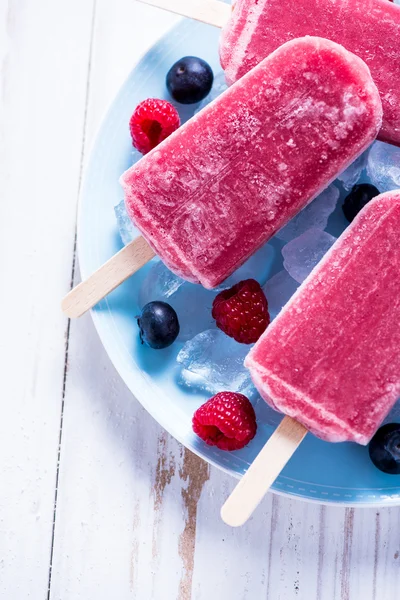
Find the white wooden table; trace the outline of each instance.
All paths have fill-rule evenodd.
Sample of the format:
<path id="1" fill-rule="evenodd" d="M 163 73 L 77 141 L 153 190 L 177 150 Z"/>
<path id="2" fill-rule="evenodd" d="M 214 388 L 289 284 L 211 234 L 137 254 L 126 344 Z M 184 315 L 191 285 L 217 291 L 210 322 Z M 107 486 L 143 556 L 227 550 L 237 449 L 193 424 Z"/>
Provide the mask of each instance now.
<path id="1" fill-rule="evenodd" d="M 0 598 L 6 600 L 152 600 L 245 600 L 397 600 L 400 595 L 400 509 L 348 509 L 320 506 L 269 495 L 248 525 L 238 530 L 228 529 L 219 518 L 219 507 L 235 481 L 199 460 L 163 431 L 132 397 L 115 372 L 100 343 L 89 316 L 71 324 L 61 315 L 59 301 L 78 277 L 74 248 L 77 198 L 84 165 L 101 116 L 136 60 L 177 18 L 131 0 L 35 0 L 0 0 L 0 263 L 3 290 L 0 299 L 1 396 L 0 449 Z"/>

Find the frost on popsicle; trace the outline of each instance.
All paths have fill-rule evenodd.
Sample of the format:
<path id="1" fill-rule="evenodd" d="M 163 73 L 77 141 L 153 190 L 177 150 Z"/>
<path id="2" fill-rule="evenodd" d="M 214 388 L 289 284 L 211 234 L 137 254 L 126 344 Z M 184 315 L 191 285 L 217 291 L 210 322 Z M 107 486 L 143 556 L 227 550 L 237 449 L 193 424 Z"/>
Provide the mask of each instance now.
<path id="1" fill-rule="evenodd" d="M 368 156 L 367 171 L 369 177 L 372 183 L 379 189 L 381 193 L 399 188 L 400 186 L 400 148 L 381 142 L 375 142 L 372 147 Z"/>
<path id="2" fill-rule="evenodd" d="M 317 229 L 309 229 L 299 237 L 291 241 L 281 250 L 284 258 L 284 266 L 290 276 L 298 282 L 302 283 L 337 239 L 328 233 Z"/>
<path id="3" fill-rule="evenodd" d="M 329 217 L 335 209 L 340 193 L 338 189 L 335 185 L 331 185 L 326 189 L 314 200 L 299 213 L 284 227 L 275 236 L 284 241 L 288 242 L 296 238 L 312 227 L 323 231 L 327 226 Z"/>
<path id="4" fill-rule="evenodd" d="M 217 329 L 202 332 L 186 343 L 178 355 L 177 362 L 182 366 L 181 377 L 181 384 L 205 390 L 213 394 L 222 391 L 240 392 L 249 397 L 256 393 L 247 369 L 242 365 L 249 350 L 248 346 L 236 342 Z"/>
<path id="5" fill-rule="evenodd" d="M 255 278 L 262 286 L 268 278 L 274 258 L 274 249 L 271 245 L 266 244 L 251 257 L 227 279 L 218 286 L 214 291 L 217 292 L 228 288 L 245 279 Z M 161 261 L 152 267 L 154 269 L 145 281 L 142 289 L 140 293 L 147 299 L 144 304 L 152 299 L 166 299 L 174 293 L 180 287 L 185 284 L 185 280 L 172 273 Z M 122 241 L 125 245 L 132 241 L 139 233 L 127 214 L 124 201 L 123 200 L 114 207 L 119 233 Z M 162 298 L 151 298 L 152 290 L 157 294 L 161 294 Z"/>

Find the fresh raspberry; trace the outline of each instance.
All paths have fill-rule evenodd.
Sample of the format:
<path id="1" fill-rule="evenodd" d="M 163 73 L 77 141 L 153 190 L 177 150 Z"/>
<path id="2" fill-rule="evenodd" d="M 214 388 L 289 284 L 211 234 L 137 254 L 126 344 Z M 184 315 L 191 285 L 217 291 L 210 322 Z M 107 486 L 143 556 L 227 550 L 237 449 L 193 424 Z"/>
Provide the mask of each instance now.
<path id="1" fill-rule="evenodd" d="M 165 100 L 155 99 L 150 98 L 141 102 L 136 108 L 130 120 L 130 130 L 134 147 L 143 154 L 147 153 L 155 147 L 177 129 L 180 125 L 180 117 L 175 107 Z"/>
<path id="2" fill-rule="evenodd" d="M 210 399 L 197 410 L 194 414 L 192 422 L 193 430 L 201 439 L 211 446 L 216 446 L 220 449 L 230 451 L 242 449 L 254 438 L 257 428 L 255 412 L 253 407 L 248 399 L 243 395 L 239 393 L 227 392 L 220 392 Z"/>
<path id="3" fill-rule="evenodd" d="M 248 344 L 255 343 L 266 329 L 270 322 L 270 316 L 268 310 L 268 303 L 259 283 L 253 279 L 249 279 L 240 282 L 229 289 L 223 291 L 217 295 L 213 302 L 212 315 L 215 320 L 218 327 L 229 336 L 241 343 Z"/>

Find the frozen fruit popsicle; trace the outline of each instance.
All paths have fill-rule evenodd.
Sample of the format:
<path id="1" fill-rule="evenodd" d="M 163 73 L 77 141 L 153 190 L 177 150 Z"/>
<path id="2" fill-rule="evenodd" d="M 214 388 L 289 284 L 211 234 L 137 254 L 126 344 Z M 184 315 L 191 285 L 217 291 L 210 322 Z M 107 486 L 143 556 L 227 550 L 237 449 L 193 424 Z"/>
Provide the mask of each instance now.
<path id="1" fill-rule="evenodd" d="M 220 45 L 220 57 L 228 82 L 232 83 L 242 76 L 279 46 L 291 39 L 307 35 L 320 36 L 335 41 L 364 60 L 370 68 L 372 76 L 380 92 L 384 115 L 382 129 L 378 138 L 400 146 L 400 8 L 387 0 L 302 0 L 284 3 L 280 0 L 237 0 L 232 16 L 223 30 Z"/>
<path id="2" fill-rule="evenodd" d="M 228 525 L 241 526 L 252 513 L 301 442 L 308 430 L 328 441 L 352 441 L 366 445 L 400 395 L 400 252 L 398 241 L 400 225 L 400 190 L 379 195 L 367 205 L 309 276 L 253 348 L 245 361 L 257 388 L 267 402 L 287 415 L 275 431 L 223 506 L 220 514 Z"/>
<path id="3" fill-rule="evenodd" d="M 364 62 L 334 42 L 310 37 L 290 42 L 279 48 L 217 99 L 164 141 L 121 177 L 128 212 L 144 236 L 133 241 L 66 296 L 61 306 L 69 317 L 80 316 L 141 267 L 157 253 L 171 270 L 189 281 L 198 282 L 209 288 L 217 286 L 245 261 L 279 229 L 325 187 L 373 141 L 381 125 L 382 109 L 378 91 Z"/>
<path id="4" fill-rule="evenodd" d="M 318 436 L 332 442 L 351 441 L 366 445 L 400 395 L 400 190 L 379 195 L 365 207 L 306 280 L 251 351 L 245 362 L 259 391 L 270 404 L 301 423 Z"/>
<path id="5" fill-rule="evenodd" d="M 121 179 L 128 213 L 149 244 L 170 269 L 185 279 L 212 288 L 224 280 L 327 185 L 372 142 L 381 124 L 381 105 L 376 87 L 365 64 L 357 57 L 333 42 L 319 38 L 305 37 L 283 45 L 124 174 Z"/>

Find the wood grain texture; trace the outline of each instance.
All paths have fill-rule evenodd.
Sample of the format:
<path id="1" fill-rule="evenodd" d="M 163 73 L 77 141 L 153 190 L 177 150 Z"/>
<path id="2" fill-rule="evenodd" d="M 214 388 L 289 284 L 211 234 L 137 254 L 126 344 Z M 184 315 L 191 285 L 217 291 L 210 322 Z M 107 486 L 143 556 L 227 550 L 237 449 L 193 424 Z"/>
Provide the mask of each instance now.
<path id="1" fill-rule="evenodd" d="M 9 600 L 111 600 L 211 600 L 398 600 L 400 585 L 400 509 L 353 509 L 320 506 L 268 494 L 247 524 L 239 529 L 231 529 L 221 521 L 218 510 L 237 482 L 193 456 L 160 428 L 133 398 L 115 372 L 87 315 L 68 326 L 59 309 L 59 300 L 69 289 L 74 272 L 75 214 L 82 158 L 84 162 L 103 113 L 139 55 L 177 18 L 131 0 L 72 2 L 14 0 L 0 3 L 0 180 L 2 195 L 0 227 L 0 263 L 3 280 L 12 283 L 0 298 L 2 377 L 2 418 L 0 422 L 0 597 Z M 63 417 L 60 453 L 59 444 L 61 413 Z M 52 570 L 48 595 L 49 566 Z M 55 516 L 53 552 L 52 533 Z"/>
<path id="2" fill-rule="evenodd" d="M 111 366 L 95 334 L 89 317 L 85 316 L 78 322 L 73 323 L 71 331 L 71 355 L 67 386 L 60 472 L 51 598 L 111 598 L 117 589 L 119 598 L 162 598 L 165 590 L 169 590 L 170 598 L 179 598 L 180 590 L 190 584 L 191 570 L 187 572 L 194 546 L 196 498 L 202 479 L 197 477 L 206 467 L 188 472 L 190 460 L 179 444 L 164 432 L 130 395 Z M 182 499 L 188 489 L 190 498 Z"/>
<path id="3" fill-rule="evenodd" d="M 191 597 L 193 579 L 195 547 L 196 543 L 197 515 L 197 507 L 205 484 L 209 479 L 209 467 L 207 464 L 185 448 L 183 458 L 183 464 L 179 474 L 182 484 L 181 494 L 183 503 L 185 524 L 179 540 L 179 553 L 181 557 L 183 565 L 183 576 L 180 582 L 179 594 L 179 598 L 183 600 Z"/>
<path id="4" fill-rule="evenodd" d="M 70 286 L 77 195 L 79 182 L 92 9 L 92 3 L 73 0 L 65 5 L 53 0 L 43 0 L 32 3 L 25 0 L 3 0 L 0 4 L 0 266 L 3 284 L 0 302 L 2 415 L 0 421 L 0 598 L 47 598 L 54 512 L 54 505 L 65 361 L 65 335 L 67 323 L 56 304 Z"/>

